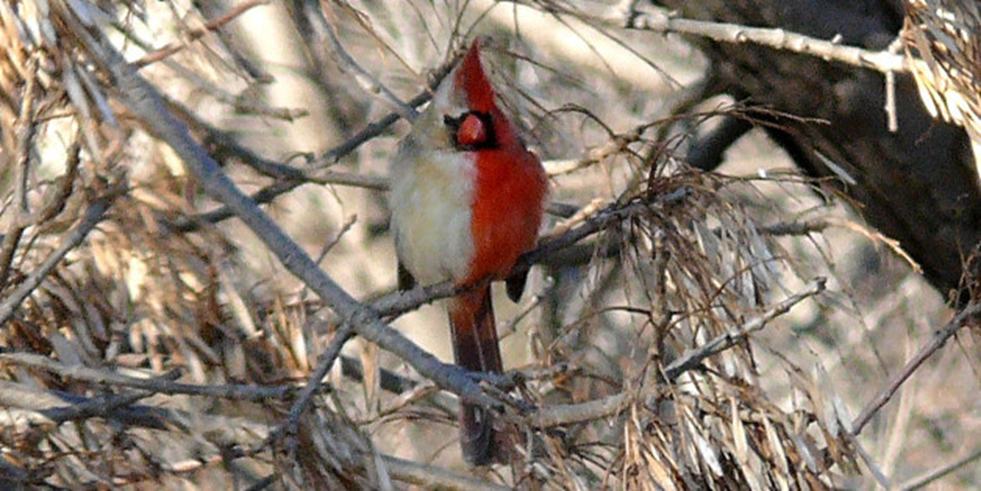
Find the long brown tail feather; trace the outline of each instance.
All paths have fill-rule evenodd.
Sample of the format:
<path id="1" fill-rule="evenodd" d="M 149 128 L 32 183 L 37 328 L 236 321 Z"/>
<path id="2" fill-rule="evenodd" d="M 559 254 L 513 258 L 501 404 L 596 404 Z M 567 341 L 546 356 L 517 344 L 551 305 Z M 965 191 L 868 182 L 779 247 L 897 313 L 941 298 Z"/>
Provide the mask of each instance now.
<path id="1" fill-rule="evenodd" d="M 449 305 L 449 315 L 456 363 L 462 367 L 471 371 L 494 372 L 499 373 L 503 370 L 489 285 L 450 300 Z M 480 407 L 464 403 L 461 407 L 459 418 L 461 446 L 465 460 L 472 465 L 484 465 L 497 460 L 499 451 L 494 430 L 494 419 L 491 413 Z"/>

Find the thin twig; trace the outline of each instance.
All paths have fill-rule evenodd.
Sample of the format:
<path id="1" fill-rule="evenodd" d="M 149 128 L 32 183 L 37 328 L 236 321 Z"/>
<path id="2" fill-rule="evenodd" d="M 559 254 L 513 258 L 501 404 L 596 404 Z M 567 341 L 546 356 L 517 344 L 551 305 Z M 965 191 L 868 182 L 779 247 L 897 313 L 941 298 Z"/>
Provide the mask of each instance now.
<path id="1" fill-rule="evenodd" d="M 24 231 L 27 225 L 23 219 L 29 215 L 26 196 L 29 178 L 32 148 L 32 143 L 37 129 L 34 111 L 36 79 L 36 61 L 32 60 L 26 68 L 28 76 L 23 92 L 20 110 L 17 119 L 15 157 L 14 167 L 17 172 L 15 179 L 15 194 L 14 213 L 17 218 L 12 226 L 4 236 L 0 248 L 0 288 L 7 284 L 14 257 Z"/>
<path id="2" fill-rule="evenodd" d="M 139 59 L 132 62 L 133 66 L 141 68 L 164 59 L 186 48 L 190 42 L 196 41 L 210 31 L 216 30 L 234 20 L 246 12 L 254 7 L 270 3 L 270 0 L 250 0 L 233 8 L 228 13 L 208 22 L 203 29 L 198 29 L 191 31 L 188 35 L 188 39 L 184 42 L 172 42 L 149 53 Z"/>
<path id="3" fill-rule="evenodd" d="M 69 146 L 66 152 L 67 155 L 66 170 L 64 174 L 58 178 L 54 185 L 54 189 L 44 205 L 33 213 L 27 222 L 33 224 L 39 224 L 47 221 L 53 218 L 63 211 L 68 200 L 74 188 L 74 182 L 77 176 L 81 158 L 80 152 L 81 148 L 81 142 L 77 140 Z"/>
<path id="4" fill-rule="evenodd" d="M 23 415 L 30 421 L 46 425 L 59 423 L 77 416 L 83 417 L 94 416 L 128 425 L 156 429 L 164 429 L 168 427 L 176 427 L 172 418 L 167 417 L 166 410 L 140 405 L 129 406 L 129 404 L 115 405 L 120 399 L 110 400 L 116 396 L 100 399 L 92 399 L 77 395 L 53 391 L 16 383 L 0 380 L 0 406 L 5 414 L 14 410 L 24 411 Z M 80 415 L 75 409 L 79 406 L 84 406 L 86 412 L 95 410 L 100 404 L 105 410 L 95 414 Z M 105 405 L 108 399 L 115 406 L 109 410 Z M 17 420 L 17 414 L 10 419 Z"/>
<path id="5" fill-rule="evenodd" d="M 287 434 L 293 436 L 300 424 L 300 418 L 312 399 L 313 395 L 319 391 L 323 379 L 331 369 L 344 346 L 354 335 L 354 326 L 347 324 L 340 328 L 319 358 L 317 368 L 309 377 L 307 383 L 292 406 L 284 428 Z"/>
<path id="6" fill-rule="evenodd" d="M 965 325 L 965 320 L 981 313 L 981 303 L 971 303 L 942 328 L 934 332 L 929 342 L 922 347 L 917 353 L 905 366 L 902 371 L 893 376 L 885 388 L 880 391 L 863 409 L 857 418 L 852 422 L 852 434 L 857 436 L 883 406 L 887 403 L 911 375 L 928 359 L 937 351 L 960 329 Z"/>
<path id="7" fill-rule="evenodd" d="M 240 384 L 218 385 L 197 385 L 180 383 L 158 378 L 140 378 L 124 375 L 119 373 L 91 368 L 80 365 L 68 365 L 40 355 L 25 353 L 0 353 L 0 364 L 4 363 L 44 370 L 66 378 L 99 384 L 126 387 L 157 393 L 171 395 L 178 394 L 204 396 L 241 400 L 258 401 L 287 398 L 294 389 L 292 386 L 281 386 L 267 387 Z"/>
<path id="8" fill-rule="evenodd" d="M 96 398 L 71 406 L 54 408 L 44 411 L 44 414 L 57 424 L 69 421 L 97 417 L 105 417 L 121 408 L 129 406 L 140 400 L 155 395 L 149 391 L 133 391 L 117 394 L 113 394 L 100 398 Z M 172 381 L 181 375 L 177 370 L 157 379 Z"/>
<path id="9" fill-rule="evenodd" d="M 131 405 L 140 400 L 152 396 L 151 392 L 133 391 L 120 394 L 115 394 L 102 398 L 96 398 L 74 406 L 54 408 L 43 413 L 56 424 L 60 424 L 69 421 L 80 420 L 95 417 L 103 417 L 116 410 Z"/>
<path id="10" fill-rule="evenodd" d="M 396 395 L 409 391 L 418 386 L 420 382 L 411 378 L 404 376 L 384 368 L 378 368 L 380 378 L 379 385 L 381 389 Z M 342 355 L 340 358 L 342 375 L 351 379 L 357 382 L 363 382 L 365 377 L 364 368 L 361 361 L 351 357 Z"/>
<path id="11" fill-rule="evenodd" d="M 309 183 L 352 186 L 368 189 L 381 190 L 387 190 L 387 180 L 382 178 L 334 171 L 322 170 L 316 174 L 300 179 L 277 181 L 261 189 L 250 196 L 252 200 L 259 204 L 266 204 L 283 194 L 292 190 L 301 185 Z M 199 229 L 202 224 L 211 223 L 216 223 L 235 216 L 232 210 L 227 205 L 215 210 L 188 217 L 181 217 L 168 224 L 169 228 L 176 232 L 191 232 Z"/>
<path id="12" fill-rule="evenodd" d="M 981 447 L 977 447 L 973 452 L 962 458 L 942 467 L 933 470 L 923 475 L 913 479 L 897 487 L 900 490 L 907 491 L 922 488 L 964 467 L 969 464 L 981 459 Z"/>
<path id="13" fill-rule="evenodd" d="M 341 158 L 349 154 L 366 142 L 381 134 L 402 116 L 397 112 L 393 112 L 378 120 L 368 125 L 346 141 L 328 151 L 313 163 L 313 167 L 323 167 L 333 165 Z M 406 104 L 416 109 L 430 100 L 436 88 L 453 68 L 453 64 L 448 63 L 443 65 L 432 74 L 426 88 Z"/>
<path id="14" fill-rule="evenodd" d="M 669 380 L 675 380 L 682 374 L 699 366 L 704 359 L 736 345 L 750 334 L 763 328 L 771 321 L 777 317 L 784 314 L 797 304 L 824 291 L 826 282 L 824 278 L 816 278 L 807 284 L 803 290 L 793 295 L 756 317 L 692 350 L 686 352 L 664 369 L 665 377 Z M 553 406 L 536 411 L 527 418 L 528 424 L 534 427 L 543 428 L 594 420 L 617 414 L 625 409 L 633 399 L 630 395 L 622 392 L 608 397 L 582 403 Z"/>
<path id="15" fill-rule="evenodd" d="M 400 481 L 415 485 L 425 489 L 450 489 L 464 491 L 477 490 L 498 491 L 512 488 L 455 473 L 443 468 L 410 461 L 386 455 L 380 455 L 381 459 L 390 474 Z"/>
<path id="16" fill-rule="evenodd" d="M 808 235 L 812 233 L 820 233 L 832 225 L 826 219 L 814 219 L 816 220 L 786 222 L 774 224 L 769 226 L 759 227 L 758 231 L 762 234 L 773 236 L 801 236 Z"/>
<path id="17" fill-rule="evenodd" d="M 400 118 L 399 113 L 393 112 L 370 124 L 344 142 L 327 151 L 307 168 L 297 168 L 263 158 L 237 142 L 226 134 L 199 120 L 181 105 L 168 100 L 168 107 L 174 108 L 196 131 L 205 133 L 210 141 L 218 147 L 218 155 L 225 152 L 236 157 L 245 164 L 268 176 L 278 178 L 276 182 L 255 193 L 252 198 L 259 203 L 267 203 L 303 184 L 340 185 L 383 191 L 388 190 L 388 179 L 336 171 L 327 169 L 368 141 L 380 135 Z M 229 207 L 224 206 L 216 210 L 191 217 L 178 219 L 169 225 L 173 231 L 187 232 L 196 231 L 203 223 L 215 223 L 235 216 Z M 420 107 L 432 98 L 432 88 L 439 84 L 452 68 L 447 64 L 435 72 L 428 88 L 406 103 L 412 107 Z"/>
<path id="18" fill-rule="evenodd" d="M 115 194 L 111 193 L 92 200 L 84 212 L 82 219 L 72 230 L 65 235 L 60 246 L 48 255 L 42 263 L 14 290 L 0 304 L 0 327 L 4 326 L 26 298 L 30 295 L 62 260 L 68 253 L 82 243 L 89 233 L 101 220 L 115 198 Z"/>
<path id="19" fill-rule="evenodd" d="M 323 17 L 324 9 L 309 9 L 317 12 L 309 12 L 309 18 L 314 21 L 315 31 L 322 42 L 326 42 L 334 52 L 342 71 L 348 71 L 353 72 L 355 81 L 369 94 L 381 94 L 383 99 L 393 105 L 396 111 L 405 119 L 411 122 L 418 116 L 418 112 L 409 104 L 405 103 L 373 75 L 362 67 L 346 50 L 337 35 L 335 24 L 338 20 L 334 18 L 329 20 Z M 325 11 L 333 17 L 333 10 Z"/>
<path id="20" fill-rule="evenodd" d="M 672 362 L 664 371 L 667 380 L 674 380 L 683 373 L 693 369 L 700 365 L 704 359 L 727 349 L 747 338 L 749 334 L 761 330 L 772 320 L 786 313 L 797 304 L 824 291 L 826 287 L 826 279 L 819 277 L 810 281 L 803 290 L 789 297 L 760 315 L 755 317 L 735 328 L 714 338 L 695 349 L 687 351 L 680 357 Z"/>
<path id="21" fill-rule="evenodd" d="M 534 412 L 527 418 L 527 423 L 531 426 L 537 428 L 547 428 L 595 420 L 618 414 L 627 408 L 633 398 L 622 392 L 614 395 L 582 403 L 550 406 Z"/>

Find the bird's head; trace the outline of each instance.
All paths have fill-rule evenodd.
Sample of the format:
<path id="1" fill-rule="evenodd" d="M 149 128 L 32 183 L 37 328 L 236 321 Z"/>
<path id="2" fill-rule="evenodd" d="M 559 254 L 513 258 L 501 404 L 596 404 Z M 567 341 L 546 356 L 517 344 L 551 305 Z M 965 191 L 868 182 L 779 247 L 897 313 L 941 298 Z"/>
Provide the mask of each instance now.
<path id="1" fill-rule="evenodd" d="M 497 106 L 495 90 L 488 77 L 481 59 L 480 40 L 475 40 L 463 58 L 438 87 L 430 104 L 419 116 L 414 123 L 409 138 L 414 144 L 439 150 L 469 152 L 508 148 L 517 142 L 513 125 Z"/>

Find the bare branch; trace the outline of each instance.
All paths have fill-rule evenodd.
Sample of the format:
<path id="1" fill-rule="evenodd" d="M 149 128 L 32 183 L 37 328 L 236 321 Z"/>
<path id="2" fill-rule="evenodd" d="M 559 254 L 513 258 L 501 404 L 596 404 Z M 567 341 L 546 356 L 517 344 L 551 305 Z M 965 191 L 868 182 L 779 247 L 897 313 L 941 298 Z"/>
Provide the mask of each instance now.
<path id="1" fill-rule="evenodd" d="M 69 232 L 65 235 L 60 246 L 49 254 L 47 258 L 14 290 L 0 303 L 0 326 L 5 325 L 22 303 L 41 283 L 54 269 L 70 251 L 77 247 L 86 238 L 88 234 L 102 219 L 115 197 L 114 193 L 109 193 L 92 201 L 85 210 L 81 221 Z"/>
<path id="2" fill-rule="evenodd" d="M 464 491 L 473 490 L 483 490 L 492 491 L 505 490 L 510 488 L 474 478 L 465 476 L 451 472 L 443 468 L 414 462 L 385 455 L 380 455 L 381 461 L 391 475 L 398 480 L 428 489 L 434 488 L 441 489 L 452 489 Z"/>
<path id="3" fill-rule="evenodd" d="M 711 340 L 694 350 L 687 351 L 665 368 L 665 376 L 670 380 L 674 380 L 683 373 L 697 367 L 704 359 L 727 349 L 747 338 L 749 334 L 761 330 L 772 320 L 786 313 L 793 307 L 802 301 L 821 293 L 825 290 L 826 278 L 816 278 L 807 284 L 803 290 L 789 297 L 760 315 L 725 333 Z"/>
<path id="4" fill-rule="evenodd" d="M 453 365 L 444 364 L 393 329 L 381 322 L 377 315 L 357 301 L 324 273 L 306 253 L 266 214 L 223 173 L 218 165 L 193 139 L 187 131 L 166 108 L 156 89 L 146 82 L 97 31 L 90 32 L 80 25 L 72 25 L 72 29 L 93 55 L 99 58 L 119 91 L 123 102 L 143 123 L 152 135 L 169 145 L 200 182 L 204 190 L 213 198 L 229 207 L 265 244 L 291 273 L 302 280 L 342 318 L 344 324 L 350 324 L 359 335 L 400 357 L 411 365 L 421 374 L 446 389 L 458 394 L 465 400 L 490 407 L 498 407 L 499 403 L 485 394 L 463 369 Z M 67 11 L 65 17 L 71 19 Z"/>
<path id="5" fill-rule="evenodd" d="M 905 491 L 909 490 L 920 489 L 978 460 L 981 460 L 981 446 L 964 457 L 942 467 L 932 470 L 924 475 L 920 476 L 900 485 L 896 489 Z"/>
<path id="6" fill-rule="evenodd" d="M 133 401 L 128 399 L 130 394 L 124 396 L 114 395 L 103 398 L 90 398 L 43 389 L 6 381 L 0 381 L 0 404 L 4 409 L 1 413 L 9 413 L 13 409 L 22 410 L 23 414 L 12 414 L 7 421 L 19 421 L 23 415 L 29 421 L 37 424 L 50 425 L 70 420 L 97 416 L 107 420 L 114 421 L 129 425 L 157 429 L 164 429 L 172 422 L 163 416 L 163 412 L 149 406 L 129 406 Z M 140 392 L 145 397 L 147 393 Z"/>
<path id="7" fill-rule="evenodd" d="M 73 406 L 53 408 L 45 412 L 45 415 L 57 424 L 63 423 L 68 421 L 85 419 L 93 417 L 105 417 L 117 410 L 131 405 L 140 400 L 155 394 L 145 391 L 131 391 L 122 393 L 114 394 L 81 402 Z M 172 380 L 180 376 L 179 372 L 172 372 L 159 379 L 162 380 Z"/>
<path id="8" fill-rule="evenodd" d="M 879 392 L 863 409 L 859 415 L 852 423 L 852 434 L 858 436 L 875 415 L 892 397 L 916 370 L 937 351 L 959 330 L 966 324 L 966 320 L 981 314 L 981 304 L 971 303 L 942 328 L 934 332 L 929 342 L 920 348 L 916 355 L 909 361 L 901 371 L 892 377 L 886 387 Z"/>
<path id="9" fill-rule="evenodd" d="M 26 68 L 28 75 L 27 83 L 24 89 L 16 129 L 16 161 L 13 165 L 19 174 L 16 179 L 15 211 L 17 218 L 14 222 L 14 226 L 5 234 L 0 244 L 0 285 L 6 285 L 13 259 L 26 225 L 23 220 L 29 213 L 26 200 L 29 173 L 31 148 L 36 130 L 35 112 L 34 107 L 36 95 L 35 91 L 36 85 L 35 68 L 36 62 L 32 61 Z"/>
<path id="10" fill-rule="evenodd" d="M 798 221 L 776 224 L 759 228 L 759 233 L 775 236 L 798 236 L 821 232 L 828 228 L 831 224 L 825 219 L 817 219 L 803 222 Z"/>
<path id="11" fill-rule="evenodd" d="M 317 367 L 311 375 L 296 401 L 291 408 L 287 420 L 284 424 L 287 433 L 294 436 L 300 422 L 300 418 L 312 399 L 313 395 L 318 391 L 324 378 L 331 369 L 344 346 L 354 335 L 354 330 L 351 323 L 346 323 L 337 331 L 325 350 L 319 358 Z"/>
<path id="12" fill-rule="evenodd" d="M 527 418 L 527 422 L 530 426 L 538 428 L 548 428 L 604 418 L 618 414 L 627 408 L 633 399 L 623 392 L 600 399 L 582 403 L 552 406 L 535 411 Z"/>
<path id="13" fill-rule="evenodd" d="M 249 0 L 237 6 L 224 15 L 207 23 L 203 29 L 194 30 L 189 33 L 188 38 L 184 43 L 173 42 L 157 49 L 132 62 L 133 66 L 141 68 L 164 59 L 186 48 L 187 44 L 203 37 L 207 32 L 216 30 L 236 19 L 246 12 L 257 6 L 268 4 L 271 0 Z"/>
<path id="14" fill-rule="evenodd" d="M 682 374 L 699 366 L 704 359 L 734 346 L 754 332 L 761 330 L 772 320 L 786 313 L 801 301 L 819 294 L 825 290 L 825 279 L 817 278 L 808 283 L 801 291 L 789 297 L 758 316 L 692 350 L 686 352 L 664 369 L 665 377 L 672 382 Z M 535 411 L 526 419 L 532 427 L 545 428 L 593 420 L 617 414 L 625 409 L 634 398 L 626 393 L 619 393 L 605 398 L 582 403 L 552 406 Z"/>
<path id="15" fill-rule="evenodd" d="M 371 94 L 381 94 L 385 100 L 394 106 L 396 111 L 405 119 L 411 122 L 419 115 L 413 107 L 400 99 L 374 76 L 362 67 L 347 51 L 343 46 L 337 34 L 335 25 L 337 21 L 331 10 L 326 11 L 334 18 L 328 20 L 321 15 L 322 9 L 309 9 L 317 12 L 308 12 L 308 18 L 314 21 L 315 31 L 322 42 L 324 41 L 331 46 L 342 69 L 353 72 L 358 83 L 367 92 Z M 311 3 L 304 3 L 304 7 L 311 7 L 317 4 Z M 323 4 L 327 9 L 331 8 Z"/>
<path id="16" fill-rule="evenodd" d="M 291 386 L 260 387 L 262 386 L 233 384 L 227 385 L 195 385 L 172 382 L 166 378 L 140 378 L 78 365 L 70 366 L 40 355 L 25 353 L 0 353 L 0 363 L 4 363 L 44 370 L 67 378 L 99 384 L 104 384 L 138 389 L 154 393 L 174 395 L 181 394 L 257 401 L 286 398 L 295 389 Z"/>
<path id="17" fill-rule="evenodd" d="M 833 40 L 822 40 L 776 28 L 758 28 L 741 25 L 676 18 L 665 12 L 635 12 L 630 12 L 626 21 L 621 17 L 607 18 L 606 21 L 624 25 L 631 29 L 645 30 L 663 33 L 674 33 L 705 37 L 716 41 L 737 44 L 751 43 L 776 49 L 814 56 L 829 61 L 834 61 L 854 66 L 876 70 L 884 74 L 895 72 L 904 73 L 911 71 L 906 57 L 889 51 L 870 51 L 860 48 L 842 45 Z"/>
<path id="18" fill-rule="evenodd" d="M 348 173 L 326 169 L 370 140 L 380 135 L 400 118 L 400 113 L 393 112 L 368 125 L 349 139 L 324 153 L 307 169 L 285 165 L 263 158 L 240 144 L 223 132 L 196 118 L 182 105 L 166 99 L 169 107 L 176 108 L 184 120 L 189 122 L 196 131 L 205 133 L 210 141 L 219 147 L 219 153 L 226 152 L 237 157 L 244 163 L 269 176 L 281 179 L 257 192 L 251 197 L 258 203 L 267 203 L 303 184 L 342 185 L 382 191 L 388 190 L 388 182 L 385 178 Z M 200 214 L 193 217 L 177 219 L 170 226 L 174 231 L 187 232 L 196 230 L 204 223 L 215 223 L 235 216 L 230 207 L 224 206 L 216 210 Z M 433 90 L 451 70 L 452 64 L 445 64 L 433 73 L 428 87 L 406 104 L 414 109 L 431 100 Z"/>

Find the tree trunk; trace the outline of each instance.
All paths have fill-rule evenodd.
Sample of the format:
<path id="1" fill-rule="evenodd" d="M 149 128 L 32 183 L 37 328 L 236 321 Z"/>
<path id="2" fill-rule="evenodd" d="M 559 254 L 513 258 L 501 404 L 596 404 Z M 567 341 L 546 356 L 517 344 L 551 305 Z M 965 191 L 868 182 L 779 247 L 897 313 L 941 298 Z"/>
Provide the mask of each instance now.
<path id="1" fill-rule="evenodd" d="M 858 203 L 857 210 L 872 225 L 894 239 L 920 264 L 926 277 L 945 294 L 959 286 L 964 259 L 981 237 L 981 203 L 969 141 L 963 129 L 932 120 L 920 100 L 911 76 L 896 76 L 896 103 L 899 131 L 891 134 L 886 125 L 884 76 L 872 71 L 749 44 L 718 43 L 702 38 L 689 39 L 711 59 L 711 76 L 718 91 L 766 110 L 776 110 L 802 117 L 826 120 L 827 124 L 764 115 L 773 124 L 764 130 L 784 148 L 803 172 L 816 177 L 840 177 L 844 171 L 848 178 L 838 180 L 843 192 Z M 883 50 L 902 28 L 903 9 L 901 0 L 668 0 L 655 2 L 688 18 L 762 27 L 777 27 L 826 40 L 841 35 L 841 43 Z M 705 169 L 717 166 L 722 151 L 698 151 L 694 164 Z M 719 148 L 719 139 L 730 143 L 736 139 L 742 124 L 724 125 L 725 133 L 705 142 Z"/>

